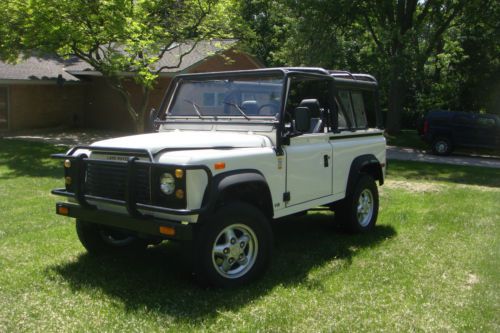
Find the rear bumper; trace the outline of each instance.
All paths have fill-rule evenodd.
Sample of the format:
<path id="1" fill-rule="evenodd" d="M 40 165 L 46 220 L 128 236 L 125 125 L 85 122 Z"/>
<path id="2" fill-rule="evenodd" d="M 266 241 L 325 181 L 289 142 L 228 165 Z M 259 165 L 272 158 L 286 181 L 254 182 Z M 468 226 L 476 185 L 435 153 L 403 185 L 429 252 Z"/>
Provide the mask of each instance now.
<path id="1" fill-rule="evenodd" d="M 192 224 L 185 224 L 173 221 L 158 219 L 151 216 L 145 216 L 135 217 L 128 215 L 104 211 L 93 208 L 85 208 L 76 203 L 62 202 L 56 203 L 56 213 L 60 215 L 81 219 L 93 223 L 106 226 L 118 228 L 144 235 L 155 236 L 167 239 L 180 240 L 192 240 Z M 167 235 L 161 232 L 159 231 L 167 228 L 171 231 L 174 230 L 174 234 Z"/>

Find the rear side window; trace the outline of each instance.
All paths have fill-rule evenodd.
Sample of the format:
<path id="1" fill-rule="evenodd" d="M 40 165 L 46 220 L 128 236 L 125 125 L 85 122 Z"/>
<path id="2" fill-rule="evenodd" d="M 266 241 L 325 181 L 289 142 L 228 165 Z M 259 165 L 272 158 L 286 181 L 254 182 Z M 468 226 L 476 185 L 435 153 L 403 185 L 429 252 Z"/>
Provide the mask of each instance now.
<path id="1" fill-rule="evenodd" d="M 344 112 L 344 116 L 348 118 L 348 121 L 353 125 L 351 126 L 355 127 L 353 107 L 351 102 L 350 93 L 349 91 L 344 90 L 340 90 L 339 92 L 339 96 Z"/>
<path id="2" fill-rule="evenodd" d="M 477 124 L 482 127 L 488 128 L 495 127 L 495 121 L 494 119 L 489 117 L 485 117 L 479 116 L 477 119 Z"/>
<path id="3" fill-rule="evenodd" d="M 352 92 L 351 95 L 356 123 L 356 127 L 359 128 L 366 128 L 367 126 L 367 120 L 364 102 L 363 95 L 361 92 Z"/>
<path id="4" fill-rule="evenodd" d="M 339 129 L 343 129 L 342 124 L 346 122 L 346 120 L 341 118 L 346 117 L 350 121 L 352 128 L 359 129 L 364 129 L 368 127 L 376 127 L 376 109 L 374 92 L 370 91 L 359 91 L 339 90 L 339 97 L 345 112 L 343 114 L 339 111 Z"/>

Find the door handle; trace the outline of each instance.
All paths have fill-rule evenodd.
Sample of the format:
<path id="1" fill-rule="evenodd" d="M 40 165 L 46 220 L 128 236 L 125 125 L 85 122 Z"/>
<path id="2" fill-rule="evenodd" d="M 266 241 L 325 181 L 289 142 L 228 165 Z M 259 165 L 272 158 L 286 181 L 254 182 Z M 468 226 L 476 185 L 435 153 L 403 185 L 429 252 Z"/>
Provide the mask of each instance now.
<path id="1" fill-rule="evenodd" d="M 330 157 L 331 156 L 327 155 L 322 156 L 324 157 L 324 167 L 328 167 L 329 165 L 329 161 Z"/>

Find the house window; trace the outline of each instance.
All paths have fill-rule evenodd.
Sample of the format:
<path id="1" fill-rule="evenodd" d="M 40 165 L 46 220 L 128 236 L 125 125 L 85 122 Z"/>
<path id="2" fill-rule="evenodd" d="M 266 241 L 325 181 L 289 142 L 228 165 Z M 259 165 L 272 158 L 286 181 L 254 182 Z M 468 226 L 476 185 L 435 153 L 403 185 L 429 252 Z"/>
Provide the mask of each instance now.
<path id="1" fill-rule="evenodd" d="M 225 93 L 218 93 L 217 96 L 217 106 L 221 106 L 225 104 L 224 103 L 226 95 Z"/>
<path id="2" fill-rule="evenodd" d="M 213 93 L 204 93 L 203 96 L 203 106 L 207 106 L 211 107 L 215 106 L 215 94 Z"/>
<path id="3" fill-rule="evenodd" d="M 5 87 L 0 87 L 0 130 L 3 129 L 8 129 L 8 99 L 7 88 Z"/>

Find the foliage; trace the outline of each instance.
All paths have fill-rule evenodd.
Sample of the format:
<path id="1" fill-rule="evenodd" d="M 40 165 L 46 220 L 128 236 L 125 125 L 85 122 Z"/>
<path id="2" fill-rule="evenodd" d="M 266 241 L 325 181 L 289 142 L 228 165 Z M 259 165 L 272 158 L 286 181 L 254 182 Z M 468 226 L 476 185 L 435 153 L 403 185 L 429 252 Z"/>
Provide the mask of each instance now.
<path id="1" fill-rule="evenodd" d="M 55 199 L 48 191 L 63 184 L 61 161 L 48 159 L 49 152 L 64 152 L 65 148 L 36 143 L 11 140 L 0 140 L 0 332 L 105 332 L 109 331 L 186 332 L 233 332 L 280 331 L 301 332 L 346 331 L 467 331 L 496 332 L 500 324 L 498 315 L 500 272 L 497 258 L 500 244 L 500 222 L 497 210 L 500 193 L 499 170 L 391 161 L 387 181 L 381 188 L 381 208 L 378 227 L 369 235 L 349 235 L 336 230 L 331 212 L 316 210 L 301 218 L 292 218 L 277 222 L 274 228 L 275 248 L 272 267 L 262 279 L 247 287 L 236 290 L 205 290 L 195 285 L 183 265 L 183 247 L 171 242 L 149 248 L 145 253 L 129 256 L 89 257 L 79 243 L 71 219 L 54 215 Z"/>
<path id="2" fill-rule="evenodd" d="M 245 0 L 244 13 L 253 34 L 249 39 L 251 48 L 270 65 L 306 65 L 373 73 L 378 78 L 381 85 L 383 106 L 388 109 L 388 131 L 398 132 L 401 124 L 402 114 L 409 111 L 422 113 L 430 108 L 441 108 L 480 111 L 499 112 L 498 105 L 492 104 L 498 95 L 499 50 L 500 6 L 498 2 L 487 0 L 433 0 L 423 1 L 411 0 L 357 1 L 335 0 L 330 1 L 312 0 L 295 1 L 289 0 L 277 0 L 266 2 L 258 0 Z"/>
<path id="3" fill-rule="evenodd" d="M 228 35 L 230 30 L 231 0 L 136 0 L 31 0 L 26 2 L 14 0 L 8 0 L 2 3 L 2 14 L 8 21 L 0 25 L 0 31 L 4 31 L 7 38 L 0 46 L 0 57 L 9 60 L 17 59 L 18 55 L 23 52 L 28 55 L 33 52 L 56 54 L 64 57 L 76 56 L 93 66 L 95 70 L 101 72 L 111 85 L 120 93 L 131 116 L 137 124 L 138 131 L 142 131 L 149 94 L 155 83 L 160 71 L 166 68 L 175 68 L 179 66 L 184 56 L 191 52 L 199 40 Z M 125 86 L 123 73 L 135 73 L 134 80 L 143 87 L 142 103 L 139 108 L 135 109 Z M 183 43 L 188 46 L 178 47 L 178 61 L 158 68 L 155 64 L 168 50 Z"/>

